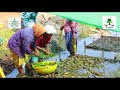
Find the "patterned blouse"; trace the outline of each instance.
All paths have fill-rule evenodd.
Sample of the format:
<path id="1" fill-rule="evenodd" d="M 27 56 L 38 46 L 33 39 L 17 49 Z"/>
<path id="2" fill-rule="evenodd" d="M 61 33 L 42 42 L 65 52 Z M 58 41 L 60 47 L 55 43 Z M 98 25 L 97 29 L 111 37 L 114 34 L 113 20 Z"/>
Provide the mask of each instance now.
<path id="1" fill-rule="evenodd" d="M 27 28 L 31 28 L 32 24 L 38 22 L 38 20 L 36 19 L 38 12 L 22 12 L 21 16 L 22 22 L 22 28 L 29 27 Z"/>

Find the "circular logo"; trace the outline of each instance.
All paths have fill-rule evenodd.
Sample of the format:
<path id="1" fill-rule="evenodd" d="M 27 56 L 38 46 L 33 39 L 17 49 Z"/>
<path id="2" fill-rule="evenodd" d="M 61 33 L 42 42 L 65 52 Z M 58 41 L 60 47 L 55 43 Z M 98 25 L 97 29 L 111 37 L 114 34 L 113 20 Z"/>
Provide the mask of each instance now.
<path id="1" fill-rule="evenodd" d="M 18 28 L 18 27 L 20 24 L 19 20 L 18 20 L 14 18 L 14 19 L 9 22 L 10 27 L 14 28 Z"/>

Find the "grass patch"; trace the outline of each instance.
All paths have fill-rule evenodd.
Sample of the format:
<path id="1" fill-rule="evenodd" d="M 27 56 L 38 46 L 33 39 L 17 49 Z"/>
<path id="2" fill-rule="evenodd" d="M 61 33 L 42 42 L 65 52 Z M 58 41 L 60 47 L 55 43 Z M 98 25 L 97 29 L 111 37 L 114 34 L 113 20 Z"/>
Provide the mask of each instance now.
<path id="1" fill-rule="evenodd" d="M 93 29 L 96 29 L 96 27 L 84 24 L 81 24 L 82 26 Z"/>
<path id="2" fill-rule="evenodd" d="M 8 49 L 7 50 L 7 45 L 8 41 L 10 38 L 15 32 L 13 30 L 5 28 L 6 29 L 1 29 L 0 31 L 0 35 L 4 40 L 3 44 L 0 46 L 0 53 L 1 51 L 0 57 L 1 59 L 5 59 L 5 54 L 8 54 L 9 56 L 10 53 Z"/>
<path id="3" fill-rule="evenodd" d="M 90 34 L 95 34 L 95 32 L 90 29 L 95 29 L 95 27 L 90 26 L 82 24 L 80 25 L 82 26 L 79 26 L 84 28 L 80 31 L 82 33 L 79 34 L 79 38 L 82 39 L 89 37 Z"/>

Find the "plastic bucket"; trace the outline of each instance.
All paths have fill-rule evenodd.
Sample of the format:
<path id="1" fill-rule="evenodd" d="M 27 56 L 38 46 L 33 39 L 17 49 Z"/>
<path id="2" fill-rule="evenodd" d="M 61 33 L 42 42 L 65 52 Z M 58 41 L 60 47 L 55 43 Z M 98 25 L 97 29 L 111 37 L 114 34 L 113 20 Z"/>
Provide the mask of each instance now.
<path id="1" fill-rule="evenodd" d="M 57 67 L 57 62 L 55 61 L 46 61 L 44 62 L 39 62 L 37 63 L 32 66 L 37 73 L 44 75 L 53 73 L 56 69 Z M 40 64 L 44 66 L 38 66 L 36 67 L 37 64 Z M 51 65 L 50 64 L 50 63 L 55 63 Z"/>
<path id="2" fill-rule="evenodd" d="M 34 64 L 38 62 L 39 58 L 40 57 L 32 56 L 32 61 Z"/>

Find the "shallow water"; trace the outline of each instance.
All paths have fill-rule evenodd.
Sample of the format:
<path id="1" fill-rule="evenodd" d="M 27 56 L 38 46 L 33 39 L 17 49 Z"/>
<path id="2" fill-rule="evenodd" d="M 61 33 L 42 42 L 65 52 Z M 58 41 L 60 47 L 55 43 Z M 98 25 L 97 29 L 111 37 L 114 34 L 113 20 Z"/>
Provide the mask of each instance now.
<path id="1" fill-rule="evenodd" d="M 84 44 L 84 40 L 86 42 L 86 46 L 87 45 L 93 42 L 93 38 L 87 38 L 78 42 L 78 46 L 76 54 L 85 55 L 97 57 L 101 57 L 109 59 L 114 59 L 116 53 L 114 52 L 103 51 L 99 50 L 89 49 L 85 49 Z M 60 53 L 62 60 L 63 60 L 67 59 L 69 55 L 70 55 L 68 51 L 65 51 Z M 59 60 L 59 55 L 55 55 L 57 56 L 52 57 L 46 60 L 55 60 L 59 61 L 60 59 Z"/>
<path id="2" fill-rule="evenodd" d="M 105 74 L 106 76 L 110 74 L 109 73 L 117 71 L 120 67 L 120 63 L 118 62 L 114 64 L 108 63 L 106 63 L 108 64 L 104 66 L 105 70 Z"/>
<path id="3" fill-rule="evenodd" d="M 18 70 L 16 69 L 14 69 L 13 72 L 6 76 L 6 78 L 16 78 L 16 77 L 18 74 Z"/>
<path id="4" fill-rule="evenodd" d="M 84 44 L 85 41 L 87 46 L 88 45 L 97 39 L 94 39 L 91 37 L 88 38 L 84 39 L 78 42 L 78 46 L 76 54 L 85 55 L 96 57 L 100 57 L 108 59 L 114 59 L 116 52 L 103 51 L 99 50 L 89 49 L 85 49 Z M 115 64 L 106 61 L 106 62 L 103 63 L 104 67 L 101 69 L 100 70 L 96 69 L 94 70 L 98 71 L 102 71 L 100 72 L 104 71 L 105 75 L 107 75 L 111 72 L 115 72 L 119 67 L 120 69 L 120 63 L 113 63 Z M 64 60 L 67 59 L 69 55 L 70 55 L 68 51 L 65 51 L 61 53 L 61 57 L 63 61 Z M 60 61 L 59 56 L 59 55 L 54 56 L 56 57 L 52 57 L 47 60 L 55 60 Z M 116 38 L 116 34 L 117 34 L 117 37 L 120 37 L 120 33 L 115 33 L 114 33 L 111 35 L 109 36 L 115 36 Z M 81 71 L 84 72 L 84 70 Z"/>
<path id="5" fill-rule="evenodd" d="M 116 53 L 114 52 L 103 51 L 99 50 L 87 49 L 84 47 L 84 42 L 86 42 L 86 46 L 87 45 L 91 43 L 97 39 L 93 39 L 92 37 L 91 37 L 78 41 L 78 45 L 77 48 L 78 46 L 76 54 L 85 55 L 96 57 L 101 57 L 109 59 L 114 59 Z M 106 76 L 109 72 L 114 72 L 115 71 L 120 67 L 120 63 L 115 63 L 113 64 L 106 62 L 104 63 L 102 64 L 104 64 L 104 68 L 103 69 L 100 70 L 103 70 L 104 69 L 105 73 Z M 67 59 L 69 55 L 70 55 L 68 51 L 64 51 L 60 53 L 61 57 L 62 61 L 63 60 Z M 7 78 L 15 78 L 18 73 L 19 72 L 15 69 L 12 73 L 7 76 Z M 46 60 L 54 60 L 59 62 L 60 60 L 60 59 L 59 55 L 55 55 L 57 56 L 52 57 Z M 120 33 L 113 32 L 111 36 L 116 36 L 117 33 L 117 37 L 120 37 Z"/>
<path id="6" fill-rule="evenodd" d="M 16 77 L 19 73 L 17 69 L 14 69 L 13 72 L 6 76 L 6 78 L 16 78 Z M 24 67 L 24 71 L 25 73 L 25 69 Z"/>

